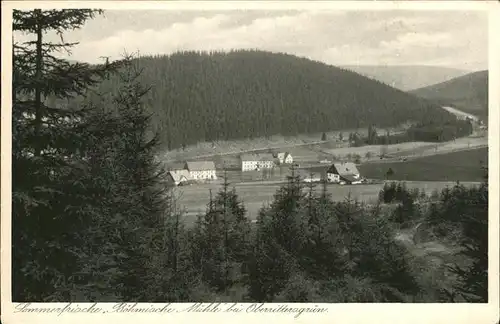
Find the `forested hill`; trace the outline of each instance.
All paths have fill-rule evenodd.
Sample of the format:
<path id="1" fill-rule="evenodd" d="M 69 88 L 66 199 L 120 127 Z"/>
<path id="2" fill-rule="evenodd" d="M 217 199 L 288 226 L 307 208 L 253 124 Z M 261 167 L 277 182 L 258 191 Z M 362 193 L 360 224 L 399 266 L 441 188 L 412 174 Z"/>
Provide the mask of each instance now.
<path id="1" fill-rule="evenodd" d="M 409 120 L 439 122 L 451 117 L 448 113 L 436 105 L 353 72 L 295 56 L 258 51 L 241 51 L 209 53 L 181 52 L 167 56 L 144 57 L 137 59 L 136 63 L 143 68 L 142 81 L 153 87 L 147 98 L 147 105 L 153 115 L 153 130 L 158 131 L 164 147 L 171 149 L 198 142 L 268 136 L 276 134 L 289 135 L 368 126 L 374 124 L 381 127 L 396 125 Z M 111 91 L 117 87 L 118 79 L 111 79 L 101 86 L 101 90 Z"/>
<path id="2" fill-rule="evenodd" d="M 488 70 L 472 73 L 441 83 L 411 91 L 412 94 L 434 101 L 440 104 L 453 106 L 461 110 L 480 115 L 487 116 L 488 110 Z"/>
<path id="3" fill-rule="evenodd" d="M 360 65 L 356 66 L 341 66 L 344 68 L 351 70 L 360 74 L 382 82 L 391 86 L 405 91 L 409 91 L 442 82 L 465 75 L 469 71 L 452 68 L 439 66 L 411 65 L 395 65 L 391 66 L 383 65 Z"/>

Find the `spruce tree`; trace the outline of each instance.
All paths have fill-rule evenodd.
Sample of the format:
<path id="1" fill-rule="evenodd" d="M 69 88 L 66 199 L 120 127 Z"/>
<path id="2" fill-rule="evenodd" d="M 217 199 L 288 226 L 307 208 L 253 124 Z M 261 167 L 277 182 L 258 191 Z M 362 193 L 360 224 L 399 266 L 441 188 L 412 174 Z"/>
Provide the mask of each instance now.
<path id="1" fill-rule="evenodd" d="M 299 261 L 306 273 L 316 280 L 327 281 L 343 275 L 346 267 L 346 260 L 344 257 L 344 246 L 342 239 L 338 221 L 335 215 L 335 205 L 332 201 L 330 196 L 327 192 L 326 181 L 323 181 L 323 189 L 319 196 L 313 195 L 312 186 L 309 189 L 309 194 L 307 198 L 307 216 L 308 220 L 307 239 L 303 251 L 300 256 Z"/>
<path id="2" fill-rule="evenodd" d="M 143 290 L 145 285 L 154 285 L 154 282 L 144 282 L 148 277 L 148 264 L 155 261 L 156 256 L 151 248 L 152 234 L 165 224 L 165 216 L 167 189 L 165 178 L 165 171 L 155 159 L 154 154 L 158 141 L 158 134 L 150 134 L 149 129 L 151 116 L 145 110 L 144 98 L 151 88 L 143 85 L 138 81 L 142 71 L 131 57 L 125 57 L 126 67 L 120 74 L 123 84 L 119 91 L 113 95 L 119 131 L 114 136 L 119 180 L 124 187 L 120 200 L 115 202 L 127 208 L 127 214 L 123 214 L 125 223 L 122 224 L 122 246 L 125 256 L 122 274 L 116 281 L 124 287 L 124 297 L 128 300 L 148 300 L 147 290 Z M 172 245 L 174 257 L 173 262 L 177 262 L 177 241 Z M 178 235 L 179 225 L 177 222 L 174 226 L 174 235 Z M 173 272 L 177 270 L 177 264 L 173 263 Z"/>
<path id="3" fill-rule="evenodd" d="M 485 175 L 485 181 L 477 188 L 468 189 L 467 197 L 461 198 L 466 200 L 465 204 L 461 209 L 458 215 L 462 230 L 462 237 L 459 243 L 463 249 L 460 253 L 472 262 L 469 266 L 460 266 L 456 265 L 451 267 L 451 271 L 458 276 L 458 281 L 453 289 L 448 294 L 452 300 L 458 301 L 461 299 L 467 302 L 479 302 L 484 303 L 488 302 L 488 170 L 484 167 Z"/>
<path id="4" fill-rule="evenodd" d="M 75 202 L 74 213 L 92 220 L 85 226 L 81 226 L 77 232 L 82 238 L 80 245 L 82 251 L 76 261 L 80 275 L 85 281 L 78 285 L 79 295 L 78 300 L 125 300 L 138 301 L 156 298 L 156 279 L 154 269 L 158 270 L 157 262 L 162 259 L 154 245 L 156 237 L 165 231 L 165 218 L 168 205 L 164 170 L 155 159 L 153 152 L 157 143 L 157 137 L 148 136 L 149 117 L 145 113 L 141 98 L 148 91 L 137 82 L 138 72 L 129 56 L 123 61 L 124 69 L 119 73 L 123 81 L 122 87 L 113 93 L 109 93 L 113 107 L 110 111 L 106 108 L 89 104 L 90 108 L 83 121 L 82 134 L 86 138 L 85 157 L 79 165 L 82 170 L 77 182 L 68 188 L 66 200 Z M 158 251 L 162 254 L 170 251 L 167 249 Z"/>
<path id="5" fill-rule="evenodd" d="M 292 273 L 292 269 L 294 265 L 294 261 L 290 254 L 278 243 L 274 235 L 272 214 L 268 208 L 262 208 L 257 218 L 257 228 L 252 243 L 251 254 L 246 263 L 248 270 L 248 296 L 252 301 L 263 302 L 272 302 L 275 298 L 284 288 L 288 282 Z"/>
<path id="6" fill-rule="evenodd" d="M 202 266 L 203 280 L 217 291 L 221 293 L 226 293 L 234 284 L 241 283 L 244 274 L 242 269 L 243 263 L 248 257 L 250 245 L 250 224 L 246 216 L 246 211 L 239 199 L 235 190 L 229 190 L 230 184 L 227 179 L 226 172 L 223 177 L 224 181 L 222 187 L 215 197 L 211 198 L 204 218 L 197 224 L 199 233 L 200 245 L 205 246 L 203 253 L 203 262 Z"/>
<path id="7" fill-rule="evenodd" d="M 95 85 L 117 67 L 117 63 L 90 66 L 84 63 L 72 63 L 56 56 L 57 51 L 67 51 L 77 44 L 65 42 L 63 36 L 66 31 L 82 27 L 85 22 L 101 12 L 94 10 L 43 10 L 37 9 L 29 11 L 13 10 L 13 30 L 15 34 L 28 34 L 34 39 L 21 43 L 14 39 L 13 52 L 13 103 L 12 182 L 13 295 L 14 301 L 71 300 L 71 288 L 77 279 L 77 261 L 82 252 L 83 235 L 81 229 L 87 227 L 92 221 L 90 212 L 86 210 L 81 200 L 75 200 L 68 196 L 68 192 L 78 192 L 82 190 L 79 179 L 84 173 L 81 166 L 86 156 L 85 148 L 88 138 L 84 137 L 84 107 L 65 104 L 72 97 L 85 95 L 90 87 Z M 49 43 L 43 36 L 48 32 L 55 32 L 61 37 L 61 43 Z"/>
<path id="8" fill-rule="evenodd" d="M 305 232 L 307 220 L 302 214 L 301 210 L 304 206 L 304 201 L 305 195 L 303 189 L 304 186 L 294 166 L 291 166 L 291 173 L 287 178 L 287 184 L 280 188 L 275 195 L 270 207 L 270 212 L 272 216 L 272 221 L 273 235 L 278 243 L 287 251 L 293 255 L 299 254 L 305 240 Z"/>
<path id="9" fill-rule="evenodd" d="M 195 249 L 192 244 L 195 233 L 186 228 L 183 220 L 184 212 L 183 208 L 179 204 L 180 194 L 172 190 L 166 194 L 168 200 L 166 205 L 163 224 L 158 224 L 157 228 L 152 230 L 152 240 L 150 250 L 150 254 L 153 258 L 148 265 L 148 279 L 147 288 L 150 288 L 150 293 L 148 297 L 148 301 L 162 302 L 180 302 L 192 300 L 193 290 L 198 288 L 197 281 L 200 281 L 199 268 L 195 267 L 192 261 L 192 254 Z"/>
<path id="10" fill-rule="evenodd" d="M 256 234 L 254 238 L 252 258 L 248 261 L 249 277 L 249 295 L 251 299 L 258 301 L 273 301 L 289 282 L 292 274 L 296 274 L 300 266 L 298 260 L 304 255 L 307 236 L 307 217 L 305 199 L 305 195 L 303 191 L 303 186 L 294 166 L 291 166 L 291 175 L 287 176 L 288 181 L 276 193 L 273 201 L 269 207 L 261 209 L 258 216 Z"/>

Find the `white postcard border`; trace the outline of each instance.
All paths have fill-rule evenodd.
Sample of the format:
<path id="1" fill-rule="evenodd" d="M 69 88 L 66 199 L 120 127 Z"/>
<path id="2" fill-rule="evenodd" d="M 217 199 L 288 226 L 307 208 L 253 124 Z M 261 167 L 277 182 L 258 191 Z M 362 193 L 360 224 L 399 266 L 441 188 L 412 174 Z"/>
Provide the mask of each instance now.
<path id="1" fill-rule="evenodd" d="M 240 2 L 222 1 L 73 1 L 2 1 L 2 64 L 1 177 L 2 181 L 1 192 L 1 321 L 7 323 L 51 323 L 55 321 L 65 323 L 111 322 L 132 323 L 139 321 L 174 321 L 178 323 L 237 321 L 242 324 L 258 321 L 288 322 L 361 323 L 494 323 L 498 322 L 499 288 L 498 274 L 499 236 L 499 147 L 500 129 L 499 125 L 500 81 L 500 38 L 498 34 L 500 27 L 500 5 L 494 1 L 418 1 L 398 2 L 384 1 L 380 2 L 368 1 L 244 1 Z M 266 304 L 260 307 L 277 307 L 284 305 L 288 308 L 327 308 L 329 312 L 303 313 L 296 317 L 297 312 L 281 312 L 277 313 L 252 311 L 247 311 L 252 304 L 242 304 L 241 312 L 226 311 L 197 313 L 185 311 L 191 304 L 172 304 L 168 307 L 177 310 L 171 313 L 167 312 L 142 314 L 138 313 L 117 313 L 111 311 L 116 304 L 102 303 L 92 306 L 110 310 L 106 313 L 96 314 L 88 312 L 74 313 L 66 311 L 47 314 L 24 312 L 15 312 L 16 304 L 11 303 L 11 248 L 11 218 L 11 155 L 11 105 L 12 27 L 11 8 L 48 8 L 62 7 L 71 8 L 134 9 L 201 10 L 232 10 L 236 9 L 287 10 L 311 9 L 318 10 L 386 10 L 390 9 L 403 10 L 485 10 L 490 12 L 489 27 L 489 179 L 490 186 L 489 213 L 489 244 L 490 248 L 489 269 L 489 304 L 293 304 Z M 27 307 L 60 308 L 68 307 L 66 303 L 38 303 Z M 93 304 L 74 303 L 71 307 L 89 307 Z M 233 304 L 220 305 L 220 309 L 226 309 Z M 163 307 L 168 304 L 155 304 L 155 307 Z M 145 303 L 138 306 L 145 307 L 152 304 Z"/>

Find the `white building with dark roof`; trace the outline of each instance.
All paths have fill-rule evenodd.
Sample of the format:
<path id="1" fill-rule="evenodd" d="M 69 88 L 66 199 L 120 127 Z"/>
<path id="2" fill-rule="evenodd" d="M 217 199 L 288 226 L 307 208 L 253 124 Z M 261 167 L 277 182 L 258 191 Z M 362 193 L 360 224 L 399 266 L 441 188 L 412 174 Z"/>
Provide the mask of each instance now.
<path id="1" fill-rule="evenodd" d="M 274 168 L 275 164 L 275 160 L 272 154 L 264 153 L 260 154 L 245 154 L 241 155 L 241 171 L 257 171 L 263 169 L 269 169 Z"/>
<path id="2" fill-rule="evenodd" d="M 194 180 L 217 180 L 215 163 L 212 161 L 189 161 L 185 163 L 185 168 L 189 173 L 190 177 Z"/>
<path id="3" fill-rule="evenodd" d="M 327 178 L 329 182 L 339 183 L 343 182 L 353 184 L 357 184 L 362 182 L 362 178 L 357 168 L 354 163 L 348 162 L 343 162 L 339 163 L 333 163 L 327 171 Z"/>

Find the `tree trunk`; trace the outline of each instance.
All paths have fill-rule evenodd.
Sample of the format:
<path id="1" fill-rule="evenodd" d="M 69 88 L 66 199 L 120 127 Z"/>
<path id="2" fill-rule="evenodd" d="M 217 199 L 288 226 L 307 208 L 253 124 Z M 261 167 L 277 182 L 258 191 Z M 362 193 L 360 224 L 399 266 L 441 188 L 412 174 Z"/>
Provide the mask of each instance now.
<path id="1" fill-rule="evenodd" d="M 35 10 L 37 19 L 36 28 L 36 33 L 37 37 L 36 42 L 36 73 L 35 80 L 36 78 L 35 95 L 35 141 L 37 141 L 35 144 L 35 156 L 39 156 L 41 152 L 41 144 L 38 140 L 40 136 L 42 117 L 41 83 L 42 75 L 42 65 L 43 61 L 42 42 L 42 23 L 41 21 L 42 17 L 40 8 Z"/>
<path id="2" fill-rule="evenodd" d="M 224 256 L 225 260 L 224 275 L 224 287 L 225 293 L 227 296 L 228 280 L 229 275 L 228 262 L 228 226 L 227 221 L 228 223 L 227 206 L 228 194 L 227 187 L 228 189 L 227 174 L 225 170 L 224 172 L 224 199 L 223 204 L 224 216 L 223 214 L 224 220 Z"/>
<path id="3" fill-rule="evenodd" d="M 173 270 L 176 275 L 177 273 L 178 258 L 179 248 L 179 230 L 180 222 L 179 218 L 180 216 L 177 210 L 177 208 L 174 208 L 175 216 L 175 223 L 174 244 L 174 251 L 173 266 Z M 174 197 L 172 197 L 172 204 L 175 204 L 174 199 Z"/>

